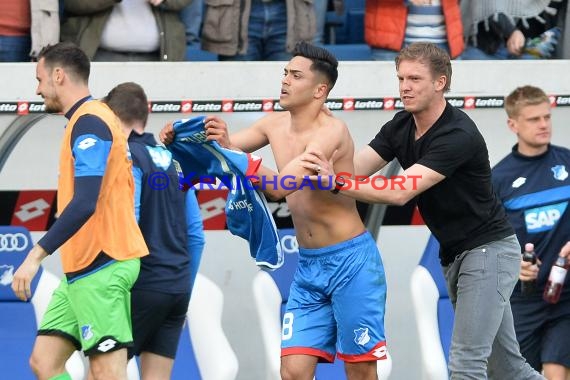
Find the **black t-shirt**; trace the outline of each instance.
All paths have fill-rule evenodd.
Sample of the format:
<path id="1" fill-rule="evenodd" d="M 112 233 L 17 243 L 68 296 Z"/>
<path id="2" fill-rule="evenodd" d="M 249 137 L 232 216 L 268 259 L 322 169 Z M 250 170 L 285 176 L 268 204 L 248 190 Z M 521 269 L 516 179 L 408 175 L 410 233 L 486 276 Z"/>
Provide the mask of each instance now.
<path id="1" fill-rule="evenodd" d="M 504 209 L 492 190 L 491 172 L 486 144 L 475 124 L 466 114 L 448 103 L 443 113 L 430 129 L 419 139 L 415 141 L 415 124 L 412 114 L 406 111 L 402 111 L 396 114 L 393 119 L 385 124 L 369 145 L 387 162 L 397 158 L 403 168 L 406 169 L 417 163 L 427 167 L 447 177 L 418 196 L 417 202 L 419 210 L 427 225 L 441 244 L 440 259 L 443 265 L 448 265 L 463 251 L 512 235 L 514 231 L 507 220 Z"/>

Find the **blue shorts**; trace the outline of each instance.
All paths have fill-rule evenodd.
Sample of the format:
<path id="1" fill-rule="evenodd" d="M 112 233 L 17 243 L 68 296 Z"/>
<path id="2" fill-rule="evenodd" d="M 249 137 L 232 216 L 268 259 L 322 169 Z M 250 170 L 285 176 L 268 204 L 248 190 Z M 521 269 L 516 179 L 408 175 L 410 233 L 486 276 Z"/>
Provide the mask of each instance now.
<path id="1" fill-rule="evenodd" d="M 332 362 L 337 352 L 340 359 L 349 362 L 371 361 L 387 358 L 384 328 L 384 320 L 386 296 L 386 281 L 381 257 L 375 242 L 369 233 L 365 232 L 353 239 L 330 246 L 316 249 L 299 248 L 299 264 L 293 280 L 283 320 L 282 335 L 282 356 L 299 354 L 317 356 L 320 361 Z"/>
<path id="2" fill-rule="evenodd" d="M 521 353 L 533 368 L 540 372 L 544 363 L 554 363 L 570 368 L 570 345 L 567 340 L 570 335 L 570 297 L 562 297 L 558 304 L 549 304 L 543 301 L 540 295 L 529 299 L 525 299 L 521 297 L 511 297 L 511 306 L 513 314 L 516 335 L 520 345 Z"/>

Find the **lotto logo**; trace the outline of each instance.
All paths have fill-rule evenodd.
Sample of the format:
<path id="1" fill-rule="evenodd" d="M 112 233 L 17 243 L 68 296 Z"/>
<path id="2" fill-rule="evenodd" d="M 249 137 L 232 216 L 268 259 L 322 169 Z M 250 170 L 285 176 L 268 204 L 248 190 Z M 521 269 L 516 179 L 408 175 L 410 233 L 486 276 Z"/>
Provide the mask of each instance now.
<path id="1" fill-rule="evenodd" d="M 97 350 L 101 352 L 107 352 L 115 347 L 117 343 L 115 340 L 109 338 L 102 342 L 98 345 Z"/>
<path id="2" fill-rule="evenodd" d="M 382 358 L 386 358 L 387 354 L 387 349 L 385 345 L 374 350 L 372 354 L 376 357 L 382 359 Z"/>
<path id="3" fill-rule="evenodd" d="M 97 143 L 97 140 L 93 138 L 89 137 L 86 138 L 79 142 L 78 147 L 79 149 L 84 150 L 85 150 L 93 146 Z"/>

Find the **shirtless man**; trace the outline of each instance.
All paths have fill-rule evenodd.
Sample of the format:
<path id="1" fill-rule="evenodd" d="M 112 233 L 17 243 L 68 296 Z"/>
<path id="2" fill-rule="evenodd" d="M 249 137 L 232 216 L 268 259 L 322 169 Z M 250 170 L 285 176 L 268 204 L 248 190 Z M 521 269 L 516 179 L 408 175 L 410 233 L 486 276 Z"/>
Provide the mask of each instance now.
<path id="1" fill-rule="evenodd" d="M 291 287 L 290 295 L 283 320 L 281 377 L 285 380 L 313 379 L 317 361 L 333 362 L 335 354 L 344 361 L 348 379 L 352 380 L 377 379 L 377 360 L 385 360 L 387 356 L 384 328 L 384 312 L 386 296 L 386 285 L 383 265 L 375 241 L 366 230 L 358 214 L 355 201 L 346 197 L 335 196 L 330 190 L 309 181 L 308 177 L 320 171 L 319 166 L 309 170 L 301 166 L 300 157 L 310 146 L 329 155 L 336 151 L 335 170 L 354 173 L 352 159 L 355 148 L 346 124 L 321 110 L 338 76 L 338 61 L 325 49 L 301 42 L 297 45 L 292 58 L 284 70 L 279 104 L 287 111 L 271 113 L 249 127 L 234 134 L 229 139 L 226 123 L 219 118 L 210 116 L 205 119 L 208 139 L 218 141 L 223 147 L 252 152 L 270 144 L 279 173 L 262 166 L 259 173 L 261 190 L 269 197 L 276 199 L 285 197 L 290 208 L 299 244 L 299 266 Z M 161 140 L 168 142 L 172 137 L 172 128 L 166 127 L 161 133 Z"/>

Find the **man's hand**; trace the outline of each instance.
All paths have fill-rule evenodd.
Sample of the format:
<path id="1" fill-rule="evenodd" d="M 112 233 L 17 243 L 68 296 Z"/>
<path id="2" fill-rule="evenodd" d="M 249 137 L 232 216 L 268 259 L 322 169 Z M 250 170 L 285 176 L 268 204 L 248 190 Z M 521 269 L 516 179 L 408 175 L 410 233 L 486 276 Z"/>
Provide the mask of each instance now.
<path id="1" fill-rule="evenodd" d="M 516 29 L 511 35 L 508 39 L 506 45 L 507 49 L 512 55 L 519 56 L 521 55 L 525 44 L 525 38 L 523 34 L 520 30 Z"/>
<path id="2" fill-rule="evenodd" d="M 216 141 L 223 147 L 229 149 L 233 148 L 230 141 L 229 136 L 227 125 L 225 121 L 218 117 L 214 116 L 207 116 L 204 120 L 206 132 L 207 140 L 210 141 Z"/>
<path id="3" fill-rule="evenodd" d="M 327 187 L 330 185 L 329 181 L 335 179 L 334 164 L 334 158 L 338 150 L 334 151 L 330 159 L 327 159 L 321 151 L 310 148 L 305 151 L 301 157 L 301 164 L 303 167 L 316 173 L 315 175 L 308 177 L 312 180 L 321 182 L 320 183 L 323 187 Z"/>
<path id="4" fill-rule="evenodd" d="M 563 257 L 570 258 L 570 241 L 563 246 L 560 253 L 559 252 L 559 256 Z"/>
<path id="5" fill-rule="evenodd" d="M 159 139 L 163 144 L 167 145 L 173 142 L 174 140 L 175 132 L 173 126 L 174 125 L 170 122 L 167 124 L 160 130 L 159 135 Z"/>
<path id="6" fill-rule="evenodd" d="M 44 249 L 40 246 L 36 244 L 29 252 L 26 258 L 14 274 L 12 284 L 12 288 L 17 297 L 23 301 L 27 301 L 31 296 L 31 283 L 34 277 L 38 272 L 41 262 L 47 255 Z"/>
<path id="7" fill-rule="evenodd" d="M 529 281 L 537 279 L 539 270 L 539 265 L 542 263 L 537 258 L 537 262 L 533 265 L 532 262 L 521 260 L 521 266 L 520 270 L 519 279 L 522 281 Z"/>

